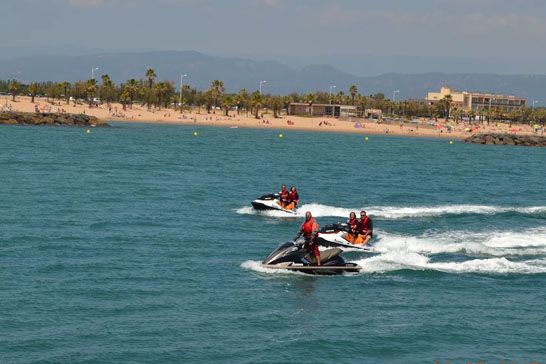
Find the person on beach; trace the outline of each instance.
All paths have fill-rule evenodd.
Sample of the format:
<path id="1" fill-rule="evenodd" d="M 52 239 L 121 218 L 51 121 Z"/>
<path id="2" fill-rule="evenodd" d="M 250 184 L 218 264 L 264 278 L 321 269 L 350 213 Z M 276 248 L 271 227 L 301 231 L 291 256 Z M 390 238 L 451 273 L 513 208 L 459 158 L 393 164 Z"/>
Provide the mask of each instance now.
<path id="1" fill-rule="evenodd" d="M 290 198 L 292 205 L 293 205 L 291 209 L 294 210 L 296 209 L 299 203 L 299 195 L 295 186 L 293 186 L 290 188 L 289 197 Z"/>
<path id="2" fill-rule="evenodd" d="M 299 230 L 294 239 L 294 241 L 299 239 L 301 235 L 304 235 L 305 241 L 304 247 L 308 254 L 312 254 L 314 257 L 316 265 L 320 267 L 320 252 L 316 240 L 317 234 L 319 230 L 319 225 L 312 216 L 311 212 L 307 211 L 305 214 L 305 222 L 301 225 Z"/>
<path id="3" fill-rule="evenodd" d="M 366 211 L 362 210 L 360 213 L 361 219 L 360 217 L 358 228 L 359 238 L 362 238 L 362 242 L 359 244 L 366 245 L 367 245 L 372 237 L 373 237 L 373 223 L 370 217 L 366 215 Z"/>
<path id="4" fill-rule="evenodd" d="M 343 235 L 343 238 L 353 244 L 362 244 L 363 240 L 363 239 L 359 234 L 359 221 L 357 220 L 356 213 L 354 212 L 350 212 L 349 218 L 346 223 L 347 223 L 349 230 L 346 234 Z"/>

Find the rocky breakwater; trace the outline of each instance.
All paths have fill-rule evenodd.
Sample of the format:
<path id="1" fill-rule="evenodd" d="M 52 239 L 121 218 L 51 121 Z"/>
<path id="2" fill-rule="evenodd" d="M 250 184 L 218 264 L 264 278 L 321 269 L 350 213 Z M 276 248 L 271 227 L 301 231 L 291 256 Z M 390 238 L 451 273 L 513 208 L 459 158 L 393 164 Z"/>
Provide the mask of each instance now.
<path id="1" fill-rule="evenodd" d="M 93 126 L 102 127 L 109 126 L 107 123 L 93 116 L 89 116 L 84 114 L 52 113 L 35 113 L 15 112 L 10 111 L 6 112 L 0 112 L 0 124 L 11 124 L 34 125 L 65 126 L 77 126 L 86 127 Z"/>
<path id="2" fill-rule="evenodd" d="M 465 139 L 464 142 L 470 143 L 481 144 L 504 145 L 527 146 L 533 146 L 546 147 L 546 137 L 538 135 L 527 135 L 505 134 L 475 134 Z"/>

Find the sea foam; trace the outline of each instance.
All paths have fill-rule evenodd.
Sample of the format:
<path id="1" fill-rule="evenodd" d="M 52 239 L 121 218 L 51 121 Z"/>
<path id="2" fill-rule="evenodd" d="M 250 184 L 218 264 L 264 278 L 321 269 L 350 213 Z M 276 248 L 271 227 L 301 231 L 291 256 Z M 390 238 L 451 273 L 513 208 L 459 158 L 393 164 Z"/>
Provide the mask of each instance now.
<path id="1" fill-rule="evenodd" d="M 241 207 L 235 211 L 240 214 L 250 214 L 267 216 L 272 217 L 304 217 L 306 211 L 311 211 L 315 217 L 347 217 L 351 211 L 357 212 L 363 209 L 367 211 L 370 216 L 379 218 L 392 220 L 410 218 L 421 218 L 436 217 L 446 215 L 467 215 L 471 214 L 480 215 L 491 215 L 510 212 L 528 215 L 533 215 L 546 214 L 546 206 L 534 206 L 522 207 L 475 205 L 464 205 L 460 204 L 452 205 L 424 206 L 376 206 L 349 208 L 332 206 L 315 203 L 309 203 L 299 207 L 296 214 L 288 214 L 284 212 L 271 210 L 261 211 L 256 210 L 251 207 Z"/>

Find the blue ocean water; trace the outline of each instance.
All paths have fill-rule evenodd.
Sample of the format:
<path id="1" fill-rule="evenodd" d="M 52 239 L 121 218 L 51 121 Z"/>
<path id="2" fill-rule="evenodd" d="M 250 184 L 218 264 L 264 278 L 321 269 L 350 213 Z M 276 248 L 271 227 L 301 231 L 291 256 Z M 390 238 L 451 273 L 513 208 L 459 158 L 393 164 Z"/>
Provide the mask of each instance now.
<path id="1" fill-rule="evenodd" d="M 113 128 L 85 130 L 80 128 L 11 126 L 0 127 L 0 362 L 13 363 L 47 362 L 62 363 L 86 362 L 217 363 L 417 363 L 485 361 L 546 362 L 546 167 L 546 149 L 472 145 L 442 140 L 371 136 L 367 142 L 359 135 L 283 131 L 284 138 L 277 138 L 278 131 L 116 123 Z M 364 267 L 358 275 L 319 277 L 261 269 L 259 262 L 280 243 L 292 239 L 306 210 L 312 210 L 320 224 L 344 220 L 350 211 L 365 208 L 373 219 L 379 256 L 367 257 L 357 252 L 344 252 L 346 259 Z M 298 186 L 303 205 L 298 216 L 287 218 L 274 213 L 260 214 L 250 209 L 250 201 L 261 194 L 278 190 L 281 183 Z"/>

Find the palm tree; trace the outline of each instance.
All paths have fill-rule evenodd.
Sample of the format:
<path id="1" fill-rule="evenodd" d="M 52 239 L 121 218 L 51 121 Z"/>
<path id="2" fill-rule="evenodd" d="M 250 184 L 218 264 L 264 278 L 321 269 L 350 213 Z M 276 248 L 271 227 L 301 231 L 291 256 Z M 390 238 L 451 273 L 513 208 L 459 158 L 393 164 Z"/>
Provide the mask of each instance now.
<path id="1" fill-rule="evenodd" d="M 69 97 L 68 92 L 70 85 L 71 84 L 67 81 L 65 81 L 59 84 L 59 86 L 63 89 L 63 93 L 65 98 L 66 104 L 69 104 Z"/>
<path id="2" fill-rule="evenodd" d="M 259 119 L 259 111 L 262 105 L 263 99 L 262 100 L 262 95 L 258 92 L 260 91 L 256 91 L 252 93 L 251 98 L 251 103 L 252 107 L 254 110 L 254 115 L 256 119 Z"/>
<path id="3" fill-rule="evenodd" d="M 12 95 L 12 101 L 15 101 L 15 98 L 19 91 L 21 87 L 21 84 L 16 80 L 12 80 L 9 84 L 9 91 Z"/>
<path id="4" fill-rule="evenodd" d="M 36 95 L 38 91 L 38 84 L 34 82 L 32 82 L 29 86 L 28 90 L 31 95 L 31 103 L 34 103 L 34 100 Z"/>
<path id="5" fill-rule="evenodd" d="M 138 83 L 135 79 L 131 79 L 127 82 L 126 87 L 128 100 L 130 107 L 130 109 L 132 109 L 132 105 L 138 94 L 139 86 L 138 87 Z"/>
<path id="6" fill-rule="evenodd" d="M 351 97 L 351 103 L 354 107 L 355 103 L 355 97 L 356 97 L 358 93 L 358 89 L 356 85 L 351 85 L 349 88 L 349 93 Z"/>
<path id="7" fill-rule="evenodd" d="M 209 88 L 211 92 L 211 96 L 213 100 L 215 108 L 216 107 L 218 106 L 218 100 L 220 96 L 224 94 L 225 90 L 224 84 L 223 81 L 219 80 L 213 80 Z"/>
<path id="8" fill-rule="evenodd" d="M 89 106 L 90 107 L 92 107 L 93 99 L 94 95 L 95 97 L 97 87 L 97 83 L 95 79 L 89 79 L 86 84 L 86 93 L 88 98 Z"/>
<path id="9" fill-rule="evenodd" d="M 105 74 L 101 76 L 102 83 L 101 92 L 101 97 L 105 100 L 106 100 L 107 105 L 110 106 L 110 103 L 112 96 L 114 85 L 108 74 Z"/>
<path id="10" fill-rule="evenodd" d="M 233 106 L 234 102 L 234 98 L 230 95 L 224 95 L 222 99 L 222 106 L 224 110 L 224 114 L 225 116 L 229 116 L 229 109 Z"/>
<path id="11" fill-rule="evenodd" d="M 155 79 L 157 77 L 155 72 L 152 68 L 148 68 L 146 72 L 146 77 L 148 81 L 148 90 L 147 105 L 149 111 L 151 108 L 151 102 L 152 90 Z"/>

